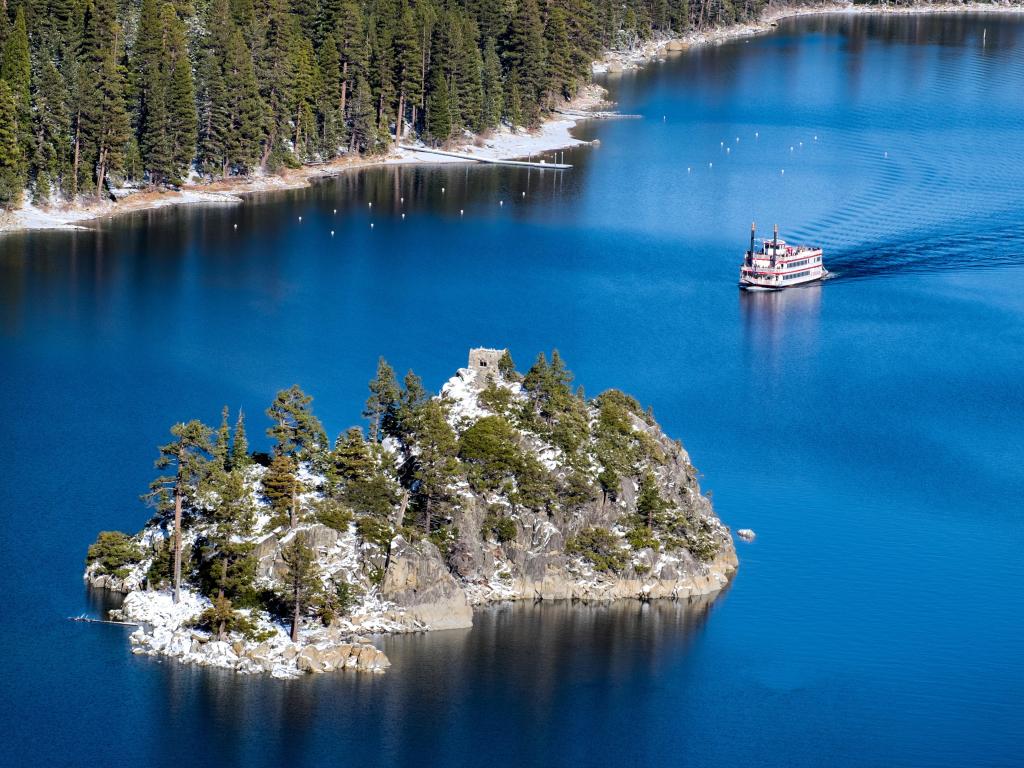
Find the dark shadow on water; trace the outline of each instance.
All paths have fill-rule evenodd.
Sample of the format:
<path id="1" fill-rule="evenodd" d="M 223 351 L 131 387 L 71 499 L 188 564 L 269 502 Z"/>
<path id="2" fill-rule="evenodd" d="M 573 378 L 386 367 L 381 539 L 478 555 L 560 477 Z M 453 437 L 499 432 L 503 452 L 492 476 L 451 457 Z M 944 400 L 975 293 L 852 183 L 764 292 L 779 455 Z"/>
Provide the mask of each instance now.
<path id="1" fill-rule="evenodd" d="M 596 716 L 629 700 L 642 708 L 651 681 L 687 676 L 696 643 L 715 604 L 723 598 L 722 594 L 688 600 L 584 604 L 567 601 L 501 604 L 476 611 L 472 629 L 386 637 L 380 643 L 394 664 L 383 676 L 349 672 L 287 680 L 208 669 L 144 657 L 134 659 L 162 694 L 155 698 L 156 712 L 169 729 L 181 728 L 204 752 L 205 762 L 311 764 L 317 755 L 338 754 L 344 764 L 412 764 L 424 755 L 464 755 L 465 746 L 486 740 L 507 765 L 512 757 L 544 765 L 544 745 L 558 739 L 566 711 L 573 709 Z"/>

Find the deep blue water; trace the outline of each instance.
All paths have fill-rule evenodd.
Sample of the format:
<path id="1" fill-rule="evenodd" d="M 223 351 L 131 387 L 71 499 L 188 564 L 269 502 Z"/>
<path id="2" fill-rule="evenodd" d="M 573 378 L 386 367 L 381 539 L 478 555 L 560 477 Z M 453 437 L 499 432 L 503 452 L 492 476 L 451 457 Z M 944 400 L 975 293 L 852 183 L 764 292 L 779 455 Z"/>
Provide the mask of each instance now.
<path id="1" fill-rule="evenodd" d="M 1024 741 L 1024 520 L 1024 297 L 1024 184 L 1024 26 L 1015 18 L 945 16 L 889 19 L 803 19 L 765 37 L 693 52 L 607 82 L 622 109 L 644 119 L 589 124 L 578 132 L 602 144 L 565 153 L 576 168 L 563 174 L 496 168 L 386 168 L 351 174 L 308 190 L 251 200 L 242 207 L 160 211 L 99 223 L 94 231 L 10 236 L 0 241 L 0 660 L 0 753 L 9 765 L 570 765 L 987 766 L 1020 764 Z M 758 531 L 756 543 L 738 545 L 742 568 L 726 594 L 710 605 L 518 606 L 483 611 L 472 630 L 384 640 L 395 667 L 382 677 L 335 676 L 282 683 L 131 657 L 122 628 L 69 623 L 65 617 L 100 609 L 79 581 L 83 555 L 98 529 L 138 529 L 148 516 L 140 502 L 157 446 L 173 421 L 195 417 L 214 422 L 225 402 L 257 417 L 278 389 L 299 381 L 332 433 L 355 422 L 379 353 L 437 388 L 475 345 L 509 346 L 523 368 L 539 350 L 558 347 L 589 394 L 614 385 L 635 394 L 689 450 L 725 522 Z M 823 243 L 834 281 L 777 295 L 740 296 L 734 282 L 752 217 L 765 233 L 775 221 L 792 240 Z"/>

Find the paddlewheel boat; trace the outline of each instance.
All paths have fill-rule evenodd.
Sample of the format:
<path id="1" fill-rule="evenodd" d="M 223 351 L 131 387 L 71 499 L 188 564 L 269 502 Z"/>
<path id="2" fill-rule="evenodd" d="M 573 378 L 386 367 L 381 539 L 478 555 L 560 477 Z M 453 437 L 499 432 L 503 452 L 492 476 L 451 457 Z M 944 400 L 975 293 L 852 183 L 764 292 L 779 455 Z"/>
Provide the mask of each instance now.
<path id="1" fill-rule="evenodd" d="M 763 239 L 760 247 L 755 250 L 756 228 L 752 223 L 749 249 L 746 253 L 740 272 L 740 287 L 749 290 L 778 290 L 823 279 L 830 273 L 824 268 L 821 247 L 789 245 L 778 237 L 778 226 L 775 225 L 772 239 Z"/>

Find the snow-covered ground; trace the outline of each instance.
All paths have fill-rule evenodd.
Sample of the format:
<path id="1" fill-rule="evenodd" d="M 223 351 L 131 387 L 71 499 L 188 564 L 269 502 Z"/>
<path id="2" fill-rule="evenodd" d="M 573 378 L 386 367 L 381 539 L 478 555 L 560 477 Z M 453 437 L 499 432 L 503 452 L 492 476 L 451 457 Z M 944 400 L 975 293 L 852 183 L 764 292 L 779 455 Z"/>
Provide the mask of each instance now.
<path id="1" fill-rule="evenodd" d="M 239 204 L 243 200 L 236 195 L 226 192 L 183 189 L 179 192 L 170 190 L 160 193 L 145 193 L 129 194 L 116 203 L 111 201 L 93 202 L 87 204 L 56 206 L 44 208 L 28 203 L 13 211 L 0 214 L 0 233 L 21 230 L 72 229 L 85 229 L 81 222 L 137 211 L 154 209 L 175 205 L 204 204 Z"/>

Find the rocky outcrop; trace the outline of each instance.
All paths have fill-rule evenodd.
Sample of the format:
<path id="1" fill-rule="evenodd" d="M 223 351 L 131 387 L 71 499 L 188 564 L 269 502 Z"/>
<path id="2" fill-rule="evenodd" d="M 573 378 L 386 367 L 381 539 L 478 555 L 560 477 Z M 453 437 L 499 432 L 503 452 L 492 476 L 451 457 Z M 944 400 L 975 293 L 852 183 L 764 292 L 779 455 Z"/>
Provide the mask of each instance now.
<path id="1" fill-rule="evenodd" d="M 183 593 L 181 602 L 175 604 L 168 592 L 133 592 L 113 615 L 122 620 L 140 622 L 140 627 L 129 636 L 132 652 L 139 655 L 171 657 L 183 662 L 204 666 L 227 668 L 246 674 L 268 673 L 276 677 L 292 677 L 309 673 L 316 674 L 347 669 L 359 672 L 382 672 L 391 666 L 387 656 L 367 638 L 355 636 L 336 625 L 302 633 L 299 643 L 293 643 L 280 627 L 268 622 L 261 622 L 258 628 L 267 638 L 259 640 L 249 639 L 237 633 L 230 633 L 226 639 L 191 628 L 189 621 L 209 606 L 209 600 L 189 592 Z"/>
<path id="2" fill-rule="evenodd" d="M 449 571 L 436 546 L 428 541 L 411 544 L 398 535 L 391 544 L 390 560 L 381 587 L 382 598 L 402 610 L 406 622 L 417 628 L 446 629 L 466 628 L 472 625 L 472 611 L 465 592 Z"/>

